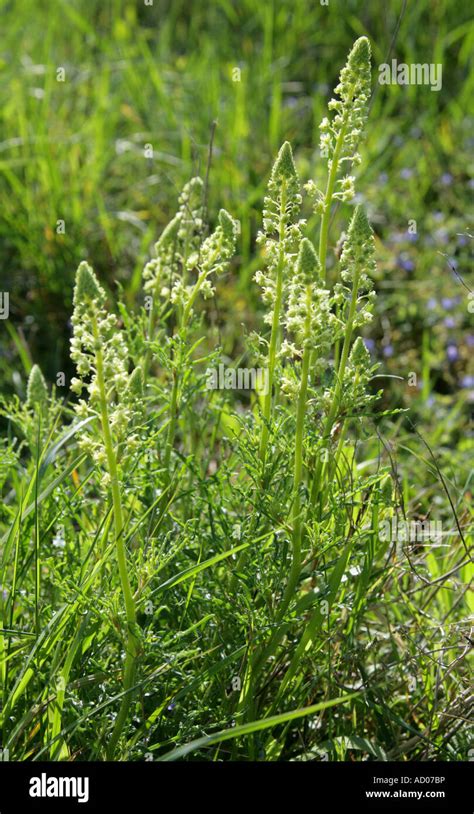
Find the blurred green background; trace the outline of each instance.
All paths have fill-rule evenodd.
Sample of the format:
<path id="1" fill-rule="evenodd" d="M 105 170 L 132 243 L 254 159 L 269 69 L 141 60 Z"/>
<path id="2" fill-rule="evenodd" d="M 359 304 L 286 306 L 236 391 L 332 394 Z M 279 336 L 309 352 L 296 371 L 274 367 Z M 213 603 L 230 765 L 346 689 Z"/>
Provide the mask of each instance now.
<path id="1" fill-rule="evenodd" d="M 462 409 L 472 401 L 474 333 L 468 288 L 474 289 L 468 266 L 472 251 L 473 138 L 472 121 L 474 31 L 470 5 L 464 0 L 334 0 L 323 6 L 318 0 L 217 0 L 208 4 L 191 0 L 73 0 L 0 0 L 2 39 L 0 58 L 0 246 L 1 290 L 10 292 L 10 319 L 0 322 L 1 377 L 5 388 L 21 390 L 31 361 L 39 362 L 52 382 L 58 370 L 68 370 L 69 319 L 74 273 L 80 260 L 87 258 L 112 291 L 119 281 L 129 305 L 140 299 L 140 273 L 161 230 L 173 213 L 181 186 L 192 174 L 206 172 L 212 123 L 217 121 L 209 183 L 210 220 L 222 205 L 240 219 L 242 230 L 238 259 L 220 287 L 218 299 L 225 348 L 229 354 L 242 346 L 242 322 L 250 329 L 259 319 L 258 292 L 250 280 L 259 262 L 253 241 L 260 224 L 264 191 L 275 153 L 283 139 L 291 140 L 302 179 L 324 183 L 325 162 L 318 153 L 318 127 L 351 44 L 358 35 L 367 34 L 372 42 L 374 93 L 361 166 L 357 170 L 358 200 L 365 202 L 376 233 L 379 270 L 377 315 L 366 342 L 386 373 L 406 378 L 410 371 L 417 373 L 417 387 L 410 393 L 405 380 L 389 379 L 389 387 L 403 403 L 415 394 L 428 411 L 441 404 Z M 378 86 L 378 66 L 389 58 L 408 63 L 442 63 L 442 91 L 434 93 L 428 85 Z M 333 250 L 350 211 L 347 206 L 339 209 L 332 225 L 330 240 Z M 317 239 L 317 222 L 310 217 L 309 234 Z M 411 220 L 416 221 L 416 235 L 407 230 Z"/>

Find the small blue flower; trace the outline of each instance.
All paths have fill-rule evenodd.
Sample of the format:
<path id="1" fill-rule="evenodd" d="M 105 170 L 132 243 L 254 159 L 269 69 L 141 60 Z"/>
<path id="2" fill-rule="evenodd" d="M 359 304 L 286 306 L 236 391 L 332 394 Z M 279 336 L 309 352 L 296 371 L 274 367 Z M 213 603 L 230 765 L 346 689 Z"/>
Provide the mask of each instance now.
<path id="1" fill-rule="evenodd" d="M 456 326 L 456 322 L 453 317 L 449 316 L 444 319 L 444 326 L 450 329 L 454 328 Z"/>
<path id="2" fill-rule="evenodd" d="M 364 343 L 367 349 L 370 353 L 373 353 L 375 349 L 375 343 L 373 339 L 369 338 L 364 338 Z"/>
<path id="3" fill-rule="evenodd" d="M 389 342 L 383 349 L 383 353 L 385 357 L 389 357 L 393 356 L 394 351 L 393 347 Z"/>
<path id="4" fill-rule="evenodd" d="M 453 181 L 453 177 L 451 173 L 447 172 L 445 174 L 444 172 L 440 179 L 443 186 L 449 186 L 451 185 Z"/>
<path id="5" fill-rule="evenodd" d="M 427 303 L 427 306 L 429 310 L 432 310 L 436 309 L 437 305 L 438 304 L 436 299 L 432 297 L 432 298 L 429 299 Z"/>
<path id="6" fill-rule="evenodd" d="M 403 180 L 407 180 L 411 178 L 413 175 L 413 170 L 409 168 L 403 168 L 400 172 L 400 176 Z"/>
<path id="7" fill-rule="evenodd" d="M 452 298 L 447 297 L 443 297 L 441 301 L 442 306 L 447 310 L 451 310 L 454 306 L 456 301 Z"/>
<path id="8" fill-rule="evenodd" d="M 461 387 L 465 389 L 469 389 L 474 388 L 474 376 L 470 375 L 466 375 L 462 378 L 461 383 Z"/>
<path id="9" fill-rule="evenodd" d="M 447 356 L 448 360 L 452 362 L 456 361 L 459 357 L 459 352 L 457 346 L 454 344 L 449 344 L 447 347 Z"/>
<path id="10" fill-rule="evenodd" d="M 474 347 L 474 334 L 467 334 L 466 338 L 466 342 L 467 346 L 472 347 Z"/>
<path id="11" fill-rule="evenodd" d="M 415 265 L 413 261 L 410 259 L 406 257 L 401 256 L 399 259 L 399 263 L 402 268 L 406 271 L 411 272 L 415 269 Z"/>

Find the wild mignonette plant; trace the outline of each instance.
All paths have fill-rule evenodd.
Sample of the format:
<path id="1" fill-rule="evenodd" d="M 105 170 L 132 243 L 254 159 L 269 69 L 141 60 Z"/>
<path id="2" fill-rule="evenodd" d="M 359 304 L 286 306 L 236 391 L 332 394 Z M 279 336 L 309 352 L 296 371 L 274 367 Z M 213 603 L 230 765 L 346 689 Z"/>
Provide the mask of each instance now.
<path id="1" fill-rule="evenodd" d="M 155 246 L 156 257 L 145 265 L 143 273 L 143 290 L 147 298 L 147 308 L 149 315 L 147 334 L 149 342 L 154 340 L 158 313 L 162 317 L 169 312 L 170 303 L 176 303 L 182 297 L 186 284 L 185 280 L 189 270 L 193 268 L 193 261 L 196 257 L 196 251 L 201 242 L 204 228 L 203 218 L 204 196 L 203 181 L 198 177 L 194 177 L 186 184 L 179 198 L 178 212 L 165 229 Z M 150 356 L 150 348 L 147 349 L 147 360 Z"/>
<path id="2" fill-rule="evenodd" d="M 121 494 L 124 460 L 133 453 L 137 445 L 137 436 L 129 433 L 128 429 L 141 392 L 141 371 L 137 367 L 130 375 L 127 368 L 128 350 L 122 334 L 117 328 L 117 320 L 114 314 L 108 314 L 105 308 L 106 296 L 94 273 L 87 263 L 81 263 L 77 271 L 72 322 L 74 333 L 71 343 L 71 357 L 76 365 L 78 376 L 71 383 L 72 390 L 80 395 L 85 387 L 89 399 L 80 399 L 76 407 L 77 414 L 82 418 L 94 418 L 100 423 L 101 434 L 97 438 L 97 426 L 90 432 L 85 431 L 79 442 L 80 447 L 92 455 L 99 471 L 104 471 L 100 482 L 103 488 L 111 491 L 114 517 L 114 535 L 119 572 L 126 614 L 127 628 L 125 639 L 124 695 L 108 748 L 108 755 L 112 758 L 128 713 L 135 676 L 140 634 L 136 619 L 135 602 L 130 584 L 124 539 L 125 525 Z"/>
<path id="3" fill-rule="evenodd" d="M 347 163 L 357 165 L 360 161 L 358 147 L 367 116 L 371 82 L 370 51 L 370 42 L 365 36 L 356 41 L 340 74 L 340 80 L 334 92 L 340 98 L 329 101 L 329 116 L 324 118 L 320 126 L 321 133 L 320 144 L 321 154 L 328 158 L 327 182 L 324 194 L 313 182 L 309 182 L 308 190 L 315 198 L 315 211 L 321 215 L 321 223 L 319 245 L 319 256 L 324 280 L 326 273 L 326 262 L 328 235 L 332 204 L 335 200 L 349 201 L 355 196 L 354 177 L 346 175 L 339 178 Z"/>
<path id="4" fill-rule="evenodd" d="M 267 367 L 268 371 L 268 385 L 263 404 L 263 423 L 259 451 L 260 457 L 264 462 L 267 450 L 278 352 L 281 339 L 282 310 L 286 292 L 286 287 L 302 235 L 301 230 L 303 222 L 296 220 L 300 210 L 301 200 L 298 177 L 294 163 L 291 145 L 286 141 L 281 149 L 273 168 L 264 203 L 263 219 L 263 231 L 259 234 L 257 242 L 264 245 L 265 251 L 266 271 L 257 271 L 256 280 L 262 289 L 263 302 L 270 307 L 264 321 L 272 326 L 268 347 Z"/>
<path id="5" fill-rule="evenodd" d="M 325 283 L 329 219 L 334 201 L 349 201 L 354 194 L 354 178 L 347 176 L 336 182 L 342 162 L 359 160 L 356 149 L 365 120 L 370 86 L 370 50 L 367 38 L 360 38 L 352 49 L 336 90 L 341 99 L 330 102 L 330 110 L 336 110 L 334 120 L 325 119 L 322 124 L 321 152 L 328 157 L 328 178 L 325 195 L 310 183 L 306 188 L 316 200 L 315 211 L 321 215 L 319 256 L 304 233 L 305 221 L 298 218 L 302 201 L 301 192 L 290 145 L 283 145 L 273 169 L 264 211 L 264 230 L 259 241 L 264 244 L 268 272 L 257 272 L 256 281 L 262 286 L 264 303 L 271 307 L 264 320 L 271 325 L 268 356 L 270 386 L 264 402 L 260 449 L 263 459 L 268 453 L 272 411 L 278 389 L 275 382 L 276 360 L 279 359 L 280 388 L 296 406 L 293 452 L 294 470 L 290 497 L 291 561 L 276 615 L 276 627 L 267 644 L 259 646 L 249 660 L 248 671 L 240 701 L 240 710 L 248 709 L 252 718 L 256 711 L 254 700 L 259 673 L 269 659 L 273 659 L 285 633 L 284 620 L 290 605 L 297 598 L 305 557 L 311 557 L 310 547 L 302 548 L 306 531 L 320 543 L 319 521 L 329 494 L 323 482 L 324 476 L 333 475 L 343 449 L 341 441 L 330 468 L 320 451 L 328 452 L 333 426 L 340 415 L 373 402 L 365 391 L 373 369 L 361 339 L 353 345 L 354 331 L 370 320 L 373 297 L 370 276 L 375 270 L 372 232 L 361 206 L 356 208 L 349 227 L 340 262 L 340 278 L 330 290 Z M 306 418 L 309 406 L 322 431 L 322 438 L 308 458 L 308 445 L 305 441 Z M 320 505 L 319 520 L 314 515 L 311 507 L 319 499 Z M 322 374 L 329 374 L 331 385 L 322 389 Z M 312 501 L 302 498 L 309 490 Z M 339 355 L 339 339 L 343 344 Z"/>
<path id="6" fill-rule="evenodd" d="M 178 212 L 155 246 L 156 258 L 146 265 L 143 274 L 144 292 L 150 299 L 148 303 L 149 315 L 147 360 L 153 345 L 157 303 L 163 302 L 161 313 L 165 313 L 168 306 L 173 306 L 174 322 L 174 335 L 169 339 L 171 347 L 170 360 L 172 381 L 169 417 L 163 461 L 165 474 L 168 478 L 181 400 L 181 392 L 186 363 L 189 358 L 188 341 L 195 315 L 195 305 L 198 298 L 209 299 L 215 292 L 214 281 L 217 276 L 223 273 L 234 253 L 238 229 L 238 223 L 223 209 L 219 213 L 217 226 L 212 234 L 205 238 L 203 221 L 204 201 L 204 186 L 202 180 L 196 177 L 186 184 L 180 197 Z"/>
<path id="7" fill-rule="evenodd" d="M 208 309 L 238 265 L 238 222 L 223 209 L 208 227 L 205 184 L 193 177 L 179 195 L 178 210 L 158 240 L 143 273 L 143 307 L 134 310 L 118 302 L 118 314 L 92 268 L 84 262 L 78 267 L 73 302 L 71 356 L 76 368 L 69 398 L 62 404 L 35 364 L 21 398 L 1 399 L 0 414 L 8 429 L 0 460 L 0 485 L 5 498 L 0 514 L 0 743 L 18 759 L 177 759 L 192 755 L 205 759 L 355 759 L 360 750 L 377 759 L 456 755 L 466 748 L 467 737 L 446 730 L 470 691 L 455 640 L 442 648 L 460 665 L 443 679 L 429 652 L 421 659 L 425 638 L 433 649 L 450 613 L 456 628 L 463 623 L 463 604 L 437 592 L 441 573 L 464 575 L 464 550 L 453 544 L 447 554 L 421 553 L 422 579 L 378 532 L 410 495 L 405 481 L 401 498 L 393 456 L 381 449 L 374 378 L 376 371 L 360 333 L 372 318 L 376 272 L 374 235 L 362 205 L 354 207 L 336 253 L 329 229 L 335 207 L 352 201 L 356 185 L 348 166 L 356 164 L 370 96 L 370 46 L 365 36 L 355 42 L 321 128 L 322 186 L 310 181 L 302 189 L 291 145 L 285 141 L 276 157 L 265 196 L 256 281 L 262 292 L 261 332 L 248 341 L 243 353 L 268 373 L 265 391 L 244 394 L 206 389 L 206 367 L 225 357 Z M 419 664 L 420 686 L 415 705 L 402 703 L 403 692 L 412 699 L 413 664 Z M 437 685 L 439 710 L 427 703 L 425 687 Z M 397 698 L 397 712 L 383 715 L 384 698 Z M 319 219 L 315 231 L 302 216 L 313 207 Z M 392 635 L 391 625 L 411 635 Z M 423 592 L 420 611 L 412 599 Z"/>
<path id="8" fill-rule="evenodd" d="M 41 449 L 54 438 L 58 430 L 62 407 L 56 396 L 54 390 L 50 395 L 43 373 L 36 363 L 31 369 L 26 386 L 26 398 L 22 404 L 17 397 L 6 399 L 0 396 L 0 414 L 15 426 L 18 433 L 18 439 L 17 452 L 21 451 L 23 447 L 27 447 L 40 465 Z"/>

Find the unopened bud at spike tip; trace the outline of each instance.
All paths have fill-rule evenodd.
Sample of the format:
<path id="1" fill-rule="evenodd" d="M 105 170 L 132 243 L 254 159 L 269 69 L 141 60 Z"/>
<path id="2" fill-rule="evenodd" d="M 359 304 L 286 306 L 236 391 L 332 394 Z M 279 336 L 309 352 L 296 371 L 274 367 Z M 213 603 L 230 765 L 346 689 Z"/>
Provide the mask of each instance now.
<path id="1" fill-rule="evenodd" d="M 370 65 L 371 51 L 370 42 L 366 36 L 362 36 L 356 40 L 349 54 L 347 62 L 350 67 L 357 69 Z"/>
<path id="2" fill-rule="evenodd" d="M 349 234 L 351 234 L 362 242 L 369 239 L 373 236 L 373 231 L 369 222 L 364 208 L 360 205 L 358 205 L 355 210 L 349 226 Z"/>
<path id="3" fill-rule="evenodd" d="M 300 245 L 297 262 L 297 273 L 301 275 L 307 284 L 311 283 L 319 276 L 320 266 L 318 257 L 312 243 L 307 238 L 303 238 Z"/>
<path id="4" fill-rule="evenodd" d="M 359 336 L 355 340 L 350 353 L 350 363 L 356 368 L 363 368 L 361 369 L 370 368 L 371 360 L 370 354 L 361 336 Z"/>
<path id="5" fill-rule="evenodd" d="M 28 378 L 27 391 L 27 405 L 31 407 L 44 405 L 46 403 L 48 396 L 48 392 L 45 380 L 39 366 L 36 363 L 32 368 Z"/>
<path id="6" fill-rule="evenodd" d="M 73 301 L 74 305 L 85 302 L 87 300 L 96 300 L 102 304 L 106 298 L 103 288 L 101 287 L 93 270 L 86 261 L 82 261 L 77 270 Z"/>
<path id="7" fill-rule="evenodd" d="M 288 141 L 285 141 L 280 149 L 272 171 L 272 175 L 274 179 L 279 178 L 284 178 L 288 179 L 293 178 L 297 178 L 297 173 L 294 161 L 291 145 Z"/>

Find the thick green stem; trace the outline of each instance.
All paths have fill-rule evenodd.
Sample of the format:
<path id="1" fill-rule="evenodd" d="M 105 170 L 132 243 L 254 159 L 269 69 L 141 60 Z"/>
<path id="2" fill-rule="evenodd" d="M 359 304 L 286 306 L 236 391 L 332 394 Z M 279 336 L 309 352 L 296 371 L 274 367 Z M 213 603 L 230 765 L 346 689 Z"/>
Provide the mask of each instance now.
<path id="1" fill-rule="evenodd" d="M 122 699 L 121 705 L 107 751 L 107 759 L 112 759 L 131 704 L 138 648 L 138 641 L 136 633 L 136 616 L 135 605 L 129 581 L 124 540 L 124 524 L 116 457 L 109 420 L 107 401 L 105 386 L 102 352 L 99 348 L 96 352 L 96 374 L 100 403 L 100 416 L 108 469 L 110 476 L 114 518 L 114 535 L 120 579 L 126 614 L 127 626 L 127 634 L 125 644 L 126 651 L 124 668 L 123 687 L 125 694 Z M 95 340 L 99 345 L 97 326 L 94 322 L 93 329 Z"/>

